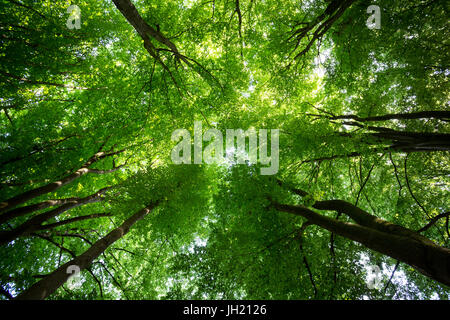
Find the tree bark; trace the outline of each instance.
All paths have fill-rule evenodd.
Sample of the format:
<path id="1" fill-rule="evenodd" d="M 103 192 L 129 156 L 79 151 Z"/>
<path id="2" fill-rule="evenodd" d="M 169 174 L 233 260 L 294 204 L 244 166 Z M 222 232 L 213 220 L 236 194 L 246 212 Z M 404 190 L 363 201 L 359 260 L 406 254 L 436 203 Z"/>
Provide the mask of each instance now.
<path id="1" fill-rule="evenodd" d="M 79 135 L 73 134 L 68 136 L 67 136 L 58 140 L 50 142 L 48 144 L 41 146 L 36 145 L 29 149 L 31 150 L 26 153 L 1 162 L 0 167 L 2 167 L 8 164 L 19 161 L 38 153 L 58 145 L 59 144 L 73 137 L 77 136 Z M 9 109 L 4 107 L 3 107 L 5 109 Z"/>
<path id="2" fill-rule="evenodd" d="M 377 130 L 378 132 L 374 133 L 370 133 L 371 136 L 392 142 L 390 147 L 391 151 L 410 152 L 418 152 L 441 151 L 450 151 L 450 134 L 443 133 L 413 132 L 404 132 L 392 130 Z M 368 129 L 374 130 L 374 126 Z"/>
<path id="3" fill-rule="evenodd" d="M 95 173 L 102 173 L 97 170 L 88 168 L 89 166 L 98 161 L 106 157 L 120 153 L 126 150 L 122 150 L 114 152 L 106 153 L 108 152 L 99 151 L 86 161 L 79 169 L 58 181 L 55 181 L 46 185 L 27 191 L 20 194 L 2 202 L 0 202 L 0 213 L 3 213 L 27 201 L 50 192 L 53 192 L 70 183 L 82 176 L 90 172 Z M 107 172 L 112 172 L 110 171 L 104 171 Z"/>
<path id="4" fill-rule="evenodd" d="M 6 244 L 17 238 L 17 237 L 29 235 L 31 233 L 41 228 L 43 223 L 73 208 L 90 203 L 98 202 L 102 200 L 101 196 L 111 187 L 106 187 L 93 194 L 84 198 L 78 198 L 52 210 L 34 216 L 19 226 L 12 230 L 0 232 L 0 245 Z"/>
<path id="5" fill-rule="evenodd" d="M 146 23 L 144 19 L 140 15 L 136 8 L 131 1 L 127 0 L 113 0 L 115 5 L 126 19 L 131 25 L 138 33 L 144 41 L 144 47 L 149 53 L 169 74 L 174 82 L 178 88 L 178 84 L 174 78 L 172 73 L 165 63 L 160 59 L 157 48 L 153 44 L 150 39 L 150 37 L 163 44 L 170 48 L 170 51 L 179 57 L 180 55 L 177 48 L 171 41 L 166 38 L 157 30 L 156 30 Z"/>
<path id="6" fill-rule="evenodd" d="M 435 245 L 434 243 L 411 230 L 390 223 L 381 219 L 376 218 L 377 229 L 373 227 L 374 220 L 366 220 L 365 213 L 362 220 L 359 216 L 360 211 L 352 216 L 366 225 L 355 224 L 343 222 L 321 215 L 310 209 L 304 206 L 298 205 L 287 205 L 274 202 L 273 205 L 277 210 L 301 216 L 305 218 L 311 223 L 319 226 L 333 233 L 362 244 L 368 248 L 401 261 L 411 266 L 426 276 L 446 285 L 450 287 L 450 250 L 446 248 Z M 407 230 L 407 232 L 397 232 L 397 230 Z M 350 213 L 347 209 L 344 213 Z"/>
<path id="7" fill-rule="evenodd" d="M 367 130 L 375 132 L 368 133 L 365 135 L 369 138 L 362 141 L 366 143 L 372 144 L 391 142 L 391 146 L 388 147 L 387 151 L 406 152 L 416 152 L 439 151 L 450 151 L 450 134 L 445 133 L 423 132 L 399 131 L 387 127 L 371 126 L 367 126 Z M 357 122 L 343 122 L 343 124 L 360 127 L 361 128 L 366 128 L 365 126 Z M 340 136 L 353 137 L 353 133 L 338 133 Z M 375 143 L 372 140 L 375 139 Z"/>
<path id="8" fill-rule="evenodd" d="M 350 120 L 354 120 L 360 122 L 370 122 L 392 120 L 396 119 L 396 120 L 419 119 L 430 119 L 432 118 L 445 120 L 446 119 L 450 119 L 450 111 L 420 111 L 422 112 L 401 113 L 391 114 L 387 114 L 379 116 L 364 117 L 362 118 L 358 116 L 354 115 L 342 115 L 329 117 L 329 119 L 334 120 L 345 119 Z"/>
<path id="9" fill-rule="evenodd" d="M 430 240 L 416 232 L 379 218 L 349 202 L 336 199 L 338 200 L 327 200 L 317 201 L 310 206 L 315 209 L 322 210 L 336 211 L 339 213 L 343 213 L 360 225 L 377 230 L 381 232 L 391 233 L 394 232 L 400 235 L 415 238 L 419 241 L 423 241 L 432 243 Z M 306 191 L 289 186 L 281 180 L 277 180 L 279 185 L 288 189 L 292 192 L 302 197 L 305 197 L 309 195 Z"/>
<path id="10" fill-rule="evenodd" d="M 175 44 L 165 37 L 160 31 L 156 30 L 145 22 L 131 1 L 127 0 L 113 0 L 114 3 L 119 10 L 127 20 L 140 35 L 145 42 L 149 35 L 156 40 L 170 49 L 174 54 L 183 59 L 177 48 Z"/>
<path id="11" fill-rule="evenodd" d="M 104 237 L 93 244 L 87 251 L 63 265 L 50 274 L 45 277 L 17 296 L 15 299 L 20 300 L 35 300 L 44 299 L 57 290 L 62 285 L 65 283 L 71 274 L 67 273 L 67 268 L 72 265 L 76 265 L 82 270 L 86 269 L 89 265 L 105 251 L 108 247 L 128 233 L 130 228 L 138 221 L 145 217 L 148 213 L 156 207 L 159 204 L 156 202 L 137 212 L 123 222 L 121 226 L 113 230 Z"/>
<path id="12" fill-rule="evenodd" d="M 97 214 L 92 214 L 81 216 L 76 217 L 61 221 L 54 223 L 42 225 L 35 229 L 35 231 L 51 230 L 52 229 L 75 222 L 80 221 L 99 218 L 102 217 L 107 217 L 112 215 L 109 213 L 95 213 Z"/>
<path id="13" fill-rule="evenodd" d="M 48 208 L 53 206 L 66 204 L 72 201 L 77 200 L 77 198 L 67 198 L 65 199 L 60 199 L 48 200 L 38 203 L 34 204 L 13 209 L 4 213 L 0 215 L 0 224 L 4 223 L 15 218 L 26 215 L 30 213 Z"/>
<path id="14" fill-rule="evenodd" d="M 450 134 L 444 133 L 412 132 L 405 132 L 397 131 L 387 128 L 368 127 L 368 129 L 378 132 L 366 133 L 365 139 L 362 139 L 362 143 L 368 144 L 374 146 L 371 151 L 376 152 L 389 152 L 402 153 L 425 152 L 450 151 Z M 356 157 L 361 156 L 361 153 L 356 151 L 346 154 L 334 155 L 311 159 L 301 160 L 301 164 L 313 162 L 318 162 L 337 159 Z M 347 137 L 354 138 L 354 135 L 350 133 L 338 133 L 338 135 Z M 377 148 L 377 145 L 387 144 L 390 143 L 389 147 Z"/>
<path id="15" fill-rule="evenodd" d="M 210 84 L 215 83 L 221 86 L 220 82 L 204 67 L 197 61 L 181 53 L 173 42 L 163 35 L 160 31 L 155 29 L 146 22 L 141 16 L 134 5 L 130 0 L 113 0 L 114 4 L 126 19 L 143 39 L 144 43 L 144 47 L 149 53 L 169 74 L 172 80 L 179 90 L 179 85 L 168 67 L 161 59 L 159 55 L 159 51 L 167 51 L 173 54 L 178 61 L 182 61 L 191 68 L 199 75 Z M 152 38 L 161 44 L 169 49 L 155 47 L 150 38 Z"/>
<path id="16" fill-rule="evenodd" d="M 313 21 L 309 23 L 307 23 L 305 27 L 297 28 L 288 39 L 288 42 L 295 37 L 295 47 L 293 51 L 295 52 L 304 38 L 308 38 L 308 42 L 306 46 L 303 50 L 296 54 L 294 60 L 298 59 L 309 51 L 315 42 L 323 37 L 324 35 L 332 26 L 356 0 L 332 0 L 324 12 Z M 296 24 L 299 25 L 300 23 Z"/>

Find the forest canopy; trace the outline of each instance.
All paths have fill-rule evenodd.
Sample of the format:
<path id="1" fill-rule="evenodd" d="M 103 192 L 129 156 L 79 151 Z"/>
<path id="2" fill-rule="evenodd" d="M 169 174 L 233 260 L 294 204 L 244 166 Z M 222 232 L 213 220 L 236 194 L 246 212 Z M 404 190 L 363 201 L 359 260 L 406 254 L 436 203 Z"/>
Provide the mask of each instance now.
<path id="1" fill-rule="evenodd" d="M 129 299 L 346 299 L 450 299 L 450 212 L 448 194 L 450 185 L 449 30 L 449 2 L 442 0 L 211 0 L 84 0 L 68 1 L 0 0 L 0 299 Z"/>

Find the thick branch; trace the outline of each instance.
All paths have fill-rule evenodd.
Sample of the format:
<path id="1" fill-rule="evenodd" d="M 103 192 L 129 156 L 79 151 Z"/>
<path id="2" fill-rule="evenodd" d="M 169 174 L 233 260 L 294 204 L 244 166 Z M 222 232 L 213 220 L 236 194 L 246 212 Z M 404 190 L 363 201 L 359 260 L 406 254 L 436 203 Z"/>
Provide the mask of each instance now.
<path id="1" fill-rule="evenodd" d="M 275 202 L 272 206 L 277 210 L 301 216 L 305 218 L 310 222 L 327 230 L 354 241 L 358 242 L 371 249 L 406 263 L 427 276 L 446 285 L 450 285 L 450 250 L 436 245 L 430 241 L 422 242 L 415 238 L 399 235 L 395 232 L 389 233 L 363 226 L 339 221 L 319 214 L 303 206 L 296 206 L 280 204 Z"/>
<path id="2" fill-rule="evenodd" d="M 437 119 L 446 120 L 450 119 L 450 111 L 420 111 L 422 112 L 401 113 L 391 114 L 387 114 L 379 116 L 364 117 L 360 117 L 356 115 L 342 115 L 329 117 L 329 119 L 334 120 L 343 119 L 354 120 L 360 122 L 370 122 L 391 120 L 396 119 L 396 120 L 417 119 L 428 119 L 433 118 Z"/>

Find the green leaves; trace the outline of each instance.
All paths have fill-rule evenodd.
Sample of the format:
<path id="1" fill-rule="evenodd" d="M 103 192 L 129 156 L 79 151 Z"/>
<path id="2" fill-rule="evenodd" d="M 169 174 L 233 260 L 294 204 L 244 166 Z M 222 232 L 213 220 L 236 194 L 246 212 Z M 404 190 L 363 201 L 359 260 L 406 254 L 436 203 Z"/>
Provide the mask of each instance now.
<path id="1" fill-rule="evenodd" d="M 155 201 L 161 201 L 157 209 L 136 224 L 134 229 L 93 263 L 81 289 L 75 293 L 61 288 L 51 299 L 206 299 L 309 299 L 360 299 L 365 295 L 377 298 L 448 298 L 449 290 L 400 264 L 386 295 L 367 289 L 361 255 L 366 255 L 389 273 L 397 261 L 379 255 L 343 237 L 336 236 L 316 226 L 307 226 L 300 239 L 298 232 L 306 219 L 273 210 L 271 200 L 310 207 L 318 200 L 343 199 L 387 221 L 418 231 L 433 217 L 448 210 L 448 151 L 437 151 L 430 141 L 421 141 L 434 152 L 410 152 L 405 173 L 405 140 L 414 140 L 414 134 L 449 132 L 447 119 L 430 118 L 360 121 L 366 117 L 434 110 L 447 110 L 448 90 L 447 9 L 445 1 L 376 1 L 381 9 L 381 30 L 369 30 L 366 25 L 368 2 L 356 0 L 302 56 L 293 58 L 307 47 L 310 39 L 302 38 L 298 45 L 288 39 L 292 34 L 319 19 L 331 3 L 327 1 L 239 1 L 239 16 L 235 1 L 132 1 L 144 21 L 176 46 L 185 59 L 154 38 L 149 39 L 166 68 L 145 49 L 141 36 L 110 1 L 77 1 L 81 11 L 81 28 L 70 30 L 65 26 L 68 4 L 63 1 L 4 1 L 0 20 L 0 203 L 14 196 L 58 180 L 77 169 L 99 149 L 120 152 L 89 166 L 106 174 L 87 174 L 54 192 L 31 199 L 24 206 L 48 200 L 84 197 L 106 186 L 113 186 L 100 202 L 74 208 L 46 223 L 108 211 L 113 216 L 76 222 L 61 226 L 49 233 L 19 238 L 0 249 L 0 285 L 15 295 L 31 286 L 39 275 L 45 275 L 78 254 L 138 210 Z M 182 128 L 191 130 L 195 120 L 225 133 L 225 129 L 280 129 L 280 166 L 276 177 L 259 175 L 259 165 L 208 166 L 204 165 L 173 165 L 170 156 L 172 131 Z M 442 247 L 450 247 L 444 218 L 422 234 Z M 48 207 L 0 225 L 0 231 L 7 231 L 54 207 Z M 277 184 L 277 178 L 309 193 L 301 197 Z M 349 223 L 345 216 L 329 210 L 323 215 Z M 391 131 L 405 138 L 387 137 Z M 338 118 L 349 114 L 360 118 Z"/>

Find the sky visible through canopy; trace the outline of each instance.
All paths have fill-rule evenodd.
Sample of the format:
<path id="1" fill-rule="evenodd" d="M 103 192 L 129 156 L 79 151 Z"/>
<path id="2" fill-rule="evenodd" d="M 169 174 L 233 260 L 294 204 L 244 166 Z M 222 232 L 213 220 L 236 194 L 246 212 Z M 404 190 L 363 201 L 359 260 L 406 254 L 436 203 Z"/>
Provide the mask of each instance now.
<path id="1" fill-rule="evenodd" d="M 0 0 L 0 299 L 104 300 L 173 299 L 307 299 L 332 300 L 450 299 L 449 126 L 449 3 L 442 0 L 297 0 L 99 0 L 54 1 Z"/>

